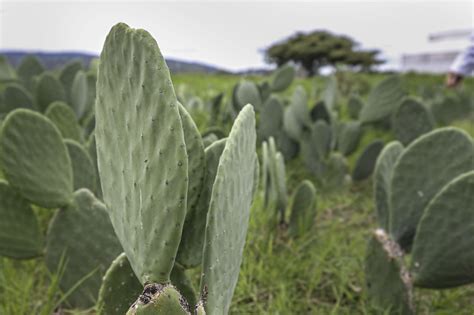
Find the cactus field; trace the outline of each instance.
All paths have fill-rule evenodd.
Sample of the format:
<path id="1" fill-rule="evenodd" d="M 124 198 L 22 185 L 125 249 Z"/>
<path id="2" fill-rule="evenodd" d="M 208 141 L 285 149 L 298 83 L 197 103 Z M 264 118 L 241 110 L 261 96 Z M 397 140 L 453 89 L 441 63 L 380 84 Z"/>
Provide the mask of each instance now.
<path id="1" fill-rule="evenodd" d="M 156 40 L 146 31 L 118 23 L 104 37 L 101 56 L 87 65 L 74 59 L 64 66 L 48 71 L 35 55 L 26 56 L 16 68 L 0 55 L 0 315 L 61 314 L 103 315 L 346 314 L 426 315 L 474 314 L 474 80 L 468 77 L 460 88 L 446 89 L 442 76 L 417 74 L 357 73 L 339 70 L 328 76 L 302 77 L 292 64 L 286 64 L 266 75 L 171 73 Z"/>

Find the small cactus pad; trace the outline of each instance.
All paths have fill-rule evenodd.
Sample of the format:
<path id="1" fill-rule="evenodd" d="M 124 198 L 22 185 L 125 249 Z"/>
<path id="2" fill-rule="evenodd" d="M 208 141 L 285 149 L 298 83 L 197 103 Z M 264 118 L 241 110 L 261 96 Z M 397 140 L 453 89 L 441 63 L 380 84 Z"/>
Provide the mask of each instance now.
<path id="1" fill-rule="evenodd" d="M 43 248 L 43 239 L 36 216 L 28 202 L 24 199 L 16 192 L 4 181 L 0 179 L 0 256 L 5 256 L 18 259 L 23 258 L 29 258 L 41 255 Z"/>
<path id="2" fill-rule="evenodd" d="M 14 110 L 18 108 L 22 108 L 33 109 L 35 108 L 33 100 L 29 92 L 24 88 L 20 85 L 16 84 L 9 84 L 5 89 L 3 93 L 4 95 L 3 104 L 0 111 L 4 113 L 7 113 Z"/>
<path id="3" fill-rule="evenodd" d="M 36 98 L 38 109 L 43 112 L 47 109 L 50 104 L 55 101 L 66 101 L 66 92 L 61 84 L 53 75 L 48 73 L 43 73 L 40 77 L 38 82 L 36 86 Z"/>
<path id="4" fill-rule="evenodd" d="M 260 119 L 258 127 L 258 135 L 260 140 L 265 140 L 271 137 L 277 138 L 277 136 L 281 131 L 282 126 L 283 122 L 283 106 L 277 98 L 272 96 L 264 104 L 260 115 Z"/>
<path id="5" fill-rule="evenodd" d="M 176 263 L 173 268 L 170 277 L 171 282 L 185 299 L 190 308 L 194 307 L 197 302 L 196 298 L 196 294 L 192 283 L 188 276 L 187 277 L 186 271 L 182 266 Z"/>
<path id="6" fill-rule="evenodd" d="M 394 167 L 391 185 L 390 204 L 391 208 L 390 215 L 390 232 L 405 250 L 408 250 L 411 246 L 419 220 L 426 206 L 439 191 L 454 178 L 468 171 L 472 170 L 474 158 L 474 145 L 469 135 L 463 131 L 452 127 L 448 127 L 435 130 L 422 136 L 410 144 L 400 156 Z"/>
<path id="7" fill-rule="evenodd" d="M 350 118 L 354 119 L 358 119 L 360 111 L 361 111 L 364 106 L 364 104 L 362 100 L 357 96 L 351 96 L 347 104 L 347 110 L 350 117 Z"/>
<path id="8" fill-rule="evenodd" d="M 142 291 L 143 287 L 131 268 L 130 264 L 124 252 L 114 260 L 105 274 L 99 293 L 97 307 L 99 315 L 118 315 L 125 314 L 136 298 Z"/>
<path id="9" fill-rule="evenodd" d="M 383 141 L 379 140 L 375 140 L 367 146 L 358 158 L 355 165 L 352 175 L 353 181 L 360 181 L 366 179 L 371 175 L 373 171 L 378 157 L 384 146 Z"/>
<path id="10" fill-rule="evenodd" d="M 289 223 L 288 232 L 292 237 L 296 236 L 301 235 L 305 233 L 310 230 L 313 225 L 315 215 L 316 201 L 316 190 L 313 184 L 309 180 L 305 180 L 300 183 L 296 189 L 292 199 L 291 214 Z"/>
<path id="11" fill-rule="evenodd" d="M 68 98 L 68 102 L 71 100 L 70 97 L 74 80 L 76 75 L 79 71 L 83 69 L 82 61 L 78 60 L 73 60 L 64 66 L 61 71 L 59 75 L 59 79 L 63 86 L 65 91 Z"/>
<path id="12" fill-rule="evenodd" d="M 77 117 L 81 118 L 86 111 L 88 103 L 88 86 L 87 77 L 84 71 L 80 70 L 76 74 L 72 83 L 70 95 L 70 102 L 73 109 Z"/>
<path id="13" fill-rule="evenodd" d="M 171 285 L 149 284 L 144 289 L 142 293 L 132 306 L 131 306 L 126 315 L 191 315 L 188 304 L 175 287 Z"/>
<path id="14" fill-rule="evenodd" d="M 82 131 L 80 126 L 77 121 L 76 116 L 74 112 L 67 104 L 63 102 L 58 101 L 50 104 L 46 111 L 45 115 L 53 122 L 60 131 L 63 138 L 68 139 L 74 140 L 78 142 L 82 142 Z"/>
<path id="15" fill-rule="evenodd" d="M 385 230 L 389 230 L 390 209 L 389 204 L 390 186 L 395 163 L 403 151 L 404 147 L 399 141 L 393 141 L 388 144 L 384 148 L 377 159 L 374 171 L 374 176 L 373 191 L 375 202 L 376 215 L 379 227 L 383 228 Z"/>
<path id="16" fill-rule="evenodd" d="M 168 281 L 172 269 L 179 244 L 187 208 L 186 202 L 188 169 L 188 160 L 177 100 L 173 88 L 168 68 L 156 42 L 149 33 L 144 30 L 131 29 L 125 24 L 119 23 L 109 32 L 101 55 L 97 87 L 96 116 L 96 136 L 98 165 L 104 199 L 108 208 L 113 209 L 110 213 L 112 223 L 131 265 L 142 284 L 149 282 L 163 283 Z"/>
<path id="17" fill-rule="evenodd" d="M 191 116 L 181 104 L 179 104 L 179 110 L 184 134 L 184 138 L 186 146 L 186 150 L 188 158 L 188 183 L 187 202 L 188 214 L 192 208 L 196 206 L 197 201 L 201 192 L 201 188 L 204 178 L 206 164 L 205 157 L 204 148 L 201 136 L 198 129 Z"/>
<path id="18" fill-rule="evenodd" d="M 403 145 L 407 145 L 420 136 L 431 131 L 434 127 L 434 121 L 428 109 L 423 104 L 412 98 L 406 98 L 400 105 L 393 115 L 392 122 L 392 127 L 396 137 Z"/>
<path id="19" fill-rule="evenodd" d="M 399 105 L 405 95 L 405 93 L 402 87 L 402 82 L 400 76 L 393 76 L 388 78 L 387 78 L 378 84 L 370 93 L 368 97 L 367 103 L 362 109 L 360 113 L 360 119 L 362 123 L 376 122 L 384 119 L 390 116 Z"/>
<path id="20" fill-rule="evenodd" d="M 61 261 L 64 254 L 65 270 L 60 280 L 60 288 L 65 292 L 82 282 L 67 299 L 71 307 L 84 308 L 93 306 L 101 285 L 102 278 L 110 264 L 122 250 L 116 237 L 105 207 L 88 189 L 82 189 L 75 192 L 73 205 L 57 211 L 48 228 L 45 262 L 49 270 L 54 273 L 58 270 Z"/>
<path id="21" fill-rule="evenodd" d="M 338 138 L 338 150 L 345 156 L 349 155 L 356 151 L 360 141 L 362 134 L 362 129 L 359 122 L 348 122 L 343 124 L 339 127 Z"/>
<path id="22" fill-rule="evenodd" d="M 249 218 L 250 208 L 252 201 L 255 160 L 255 145 L 256 139 L 254 111 L 250 105 L 246 105 L 239 114 L 235 121 L 220 159 L 216 177 L 213 187 L 207 222 L 203 256 L 203 274 L 201 280 L 201 293 L 208 291 L 207 301 L 205 307 L 207 314 L 227 314 L 238 278 L 247 231 Z"/>
<path id="23" fill-rule="evenodd" d="M 472 245 L 474 236 L 474 170 L 456 178 L 443 188 L 431 201 L 425 210 L 418 227 L 413 247 L 411 270 L 414 276 L 414 284 L 420 287 L 440 289 L 454 287 L 474 282 L 474 250 Z"/>
<path id="24" fill-rule="evenodd" d="M 205 151 L 205 159 L 206 164 L 204 177 L 204 181 L 202 185 L 202 189 L 196 206 L 192 208 L 186 217 L 182 234 L 180 246 L 178 251 L 177 260 L 180 264 L 187 268 L 195 267 L 201 264 L 206 222 L 210 199 L 220 157 L 224 149 L 226 143 L 226 139 L 221 139 L 210 145 Z"/>
<path id="25" fill-rule="evenodd" d="M 369 242 L 366 255 L 365 273 L 367 285 L 368 295 L 372 303 L 378 314 L 409 315 L 413 314 L 412 295 L 412 285 L 410 276 L 406 268 L 403 263 L 403 254 L 397 243 L 391 239 L 382 228 L 374 232 Z"/>
<path id="26" fill-rule="evenodd" d="M 72 165 L 73 172 L 73 176 L 74 190 L 77 190 L 81 188 L 86 188 L 92 191 L 96 191 L 97 180 L 95 167 L 91 159 L 85 149 L 78 143 L 72 140 L 67 139 L 63 142 L 65 142 Z"/>
<path id="27" fill-rule="evenodd" d="M 40 62 L 36 56 L 32 55 L 28 55 L 21 60 L 20 64 L 17 69 L 18 77 L 22 80 L 24 85 L 31 91 L 33 87 L 34 78 L 44 72 L 44 66 Z"/>
<path id="28" fill-rule="evenodd" d="M 54 208 L 68 204 L 72 200 L 73 186 L 73 176 L 71 162 L 65 145 L 58 129 L 45 117 L 38 113 L 25 109 L 19 109 L 10 113 L 3 122 L 0 137 L 1 163 L 5 176 L 12 187 L 18 190 L 23 197 L 40 206 L 48 208 Z"/>
<path id="29" fill-rule="evenodd" d="M 248 81 L 243 81 L 239 83 L 236 93 L 236 98 L 237 104 L 239 108 L 243 108 L 247 104 L 252 104 L 257 111 L 262 107 L 262 102 L 258 88 L 256 84 L 252 82 Z"/>
<path id="30" fill-rule="evenodd" d="M 294 78 L 296 73 L 295 69 L 292 65 L 288 64 L 285 64 L 276 70 L 273 75 L 270 86 L 271 86 L 271 90 L 275 92 L 279 92 L 283 91 L 289 87 L 293 81 Z"/>

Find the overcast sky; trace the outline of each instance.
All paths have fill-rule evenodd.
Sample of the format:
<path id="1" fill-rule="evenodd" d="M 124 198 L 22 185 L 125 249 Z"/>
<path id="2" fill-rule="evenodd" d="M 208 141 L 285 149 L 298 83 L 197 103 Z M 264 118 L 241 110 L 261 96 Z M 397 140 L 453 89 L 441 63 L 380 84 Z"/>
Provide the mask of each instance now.
<path id="1" fill-rule="evenodd" d="M 262 50 L 270 44 L 297 31 L 310 31 L 316 29 L 324 29 L 351 36 L 365 48 L 380 48 L 392 64 L 396 64 L 401 54 L 434 51 L 448 51 L 459 50 L 467 44 L 466 38 L 433 43 L 428 41 L 428 34 L 441 31 L 473 28 L 473 1 L 307 1 L 303 2 L 291 1 L 139 1 L 39 1 L 0 0 L 0 49 L 20 49 L 48 51 L 82 51 L 99 53 L 109 29 L 117 22 L 124 22 L 133 27 L 146 29 L 155 37 L 165 56 L 208 63 L 232 70 L 265 66 Z"/>

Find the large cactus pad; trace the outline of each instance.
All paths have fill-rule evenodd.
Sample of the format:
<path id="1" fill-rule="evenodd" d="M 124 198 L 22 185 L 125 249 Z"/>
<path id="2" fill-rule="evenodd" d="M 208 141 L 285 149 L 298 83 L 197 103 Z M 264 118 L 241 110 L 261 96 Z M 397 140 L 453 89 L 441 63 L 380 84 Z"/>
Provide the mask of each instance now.
<path id="1" fill-rule="evenodd" d="M 172 269 L 179 244 L 186 212 L 187 179 L 188 175 L 188 160 L 182 125 L 178 109 L 178 104 L 173 88 L 168 68 L 156 42 L 147 31 L 131 29 L 126 24 L 116 24 L 107 37 L 101 56 L 97 86 L 96 119 L 96 139 L 99 171 L 104 199 L 108 207 L 113 210 L 110 214 L 114 228 L 134 271 L 142 283 L 149 282 L 162 283 L 168 281 Z"/>
<path id="2" fill-rule="evenodd" d="M 203 275 L 201 281 L 201 292 L 208 290 L 207 302 L 205 306 L 207 314 L 227 314 L 239 273 L 248 224 L 250 208 L 252 202 L 254 173 L 256 155 L 255 150 L 256 133 L 254 112 L 249 104 L 240 113 L 235 121 L 220 160 L 212 192 L 207 222 L 203 259 Z"/>

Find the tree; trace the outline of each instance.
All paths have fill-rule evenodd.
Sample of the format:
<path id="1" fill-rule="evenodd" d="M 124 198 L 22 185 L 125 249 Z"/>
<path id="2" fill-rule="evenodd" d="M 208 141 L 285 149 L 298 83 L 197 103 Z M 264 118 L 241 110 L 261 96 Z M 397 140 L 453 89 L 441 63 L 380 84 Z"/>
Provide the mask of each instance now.
<path id="1" fill-rule="evenodd" d="M 346 65 L 358 70 L 369 71 L 375 65 L 383 62 L 377 59 L 378 50 L 361 50 L 358 43 L 357 43 L 349 37 L 342 35 L 336 35 L 326 31 L 317 30 L 310 33 L 299 32 L 290 37 L 283 40 L 272 45 L 266 49 L 265 54 L 266 61 L 270 63 L 275 63 L 280 66 L 290 61 L 300 65 L 307 70 L 310 75 L 317 73 L 321 67 L 326 66 Z"/>

